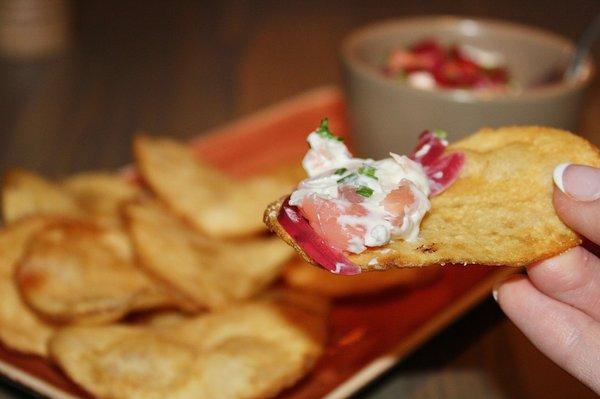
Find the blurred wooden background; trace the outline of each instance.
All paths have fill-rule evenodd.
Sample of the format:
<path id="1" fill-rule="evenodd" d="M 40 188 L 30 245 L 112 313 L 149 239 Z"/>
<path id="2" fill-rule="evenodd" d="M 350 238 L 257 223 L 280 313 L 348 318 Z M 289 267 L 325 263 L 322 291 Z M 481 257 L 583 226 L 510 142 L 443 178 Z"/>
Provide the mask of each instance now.
<path id="1" fill-rule="evenodd" d="M 599 0 L 572 0 L 567 2 L 507 0 L 365 1 L 164 1 L 89 0 L 71 3 L 72 34 L 70 48 L 60 56 L 37 60 L 0 60 L 0 171 L 16 166 L 31 168 L 52 176 L 93 168 L 115 168 L 130 162 L 130 139 L 137 130 L 187 137 L 316 86 L 341 82 L 338 47 L 343 37 L 354 28 L 376 20 L 414 14 L 448 14 L 500 18 L 535 25 L 575 39 L 600 8 Z M 493 301 L 489 299 L 384 377 L 358 394 L 362 398 L 578 398 L 595 397 L 591 392 L 547 360 L 505 319 Z M 589 92 L 580 132 L 600 145 L 600 82 L 598 78 Z M 0 391 L 0 397 L 17 397 L 18 391 L 5 386 Z M 600 46 L 595 47 L 596 61 L 600 61 Z"/>

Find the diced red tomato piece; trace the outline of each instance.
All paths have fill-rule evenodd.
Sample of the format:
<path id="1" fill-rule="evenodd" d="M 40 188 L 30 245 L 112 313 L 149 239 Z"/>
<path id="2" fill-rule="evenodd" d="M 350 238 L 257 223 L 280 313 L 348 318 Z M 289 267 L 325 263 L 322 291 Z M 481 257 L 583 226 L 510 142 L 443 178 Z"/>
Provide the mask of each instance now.
<path id="1" fill-rule="evenodd" d="M 442 87 L 450 87 L 454 88 L 465 87 L 470 87 L 474 86 L 481 74 L 479 67 L 472 61 L 464 59 L 450 59 L 441 64 L 433 70 L 433 75 L 438 85 Z"/>
<path id="2" fill-rule="evenodd" d="M 430 73 L 434 78 L 438 86 L 444 88 L 476 88 L 499 87 L 507 84 L 509 80 L 508 71 L 505 67 L 487 68 L 477 63 L 461 50 L 460 46 L 455 45 L 445 48 L 437 41 L 433 39 L 425 39 L 414 44 L 407 49 L 401 49 L 392 53 L 384 70 L 387 75 L 394 76 L 400 73 L 408 74 L 418 71 L 424 71 Z"/>

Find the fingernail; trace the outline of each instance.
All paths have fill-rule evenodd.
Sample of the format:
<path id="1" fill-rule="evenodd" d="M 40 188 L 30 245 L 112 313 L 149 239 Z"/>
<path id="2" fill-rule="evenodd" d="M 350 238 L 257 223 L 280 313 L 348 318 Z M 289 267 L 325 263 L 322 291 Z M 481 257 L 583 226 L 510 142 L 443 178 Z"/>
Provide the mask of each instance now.
<path id="1" fill-rule="evenodd" d="M 593 201 L 600 198 L 600 170 L 589 166 L 569 164 L 570 163 L 564 163 L 559 165 L 554 169 L 553 178 L 556 185 L 561 191 L 578 201 Z"/>
<path id="2" fill-rule="evenodd" d="M 492 286 L 492 298 L 494 298 L 494 301 L 498 302 L 498 290 L 504 281 L 505 280 L 495 281 L 493 288 Z"/>

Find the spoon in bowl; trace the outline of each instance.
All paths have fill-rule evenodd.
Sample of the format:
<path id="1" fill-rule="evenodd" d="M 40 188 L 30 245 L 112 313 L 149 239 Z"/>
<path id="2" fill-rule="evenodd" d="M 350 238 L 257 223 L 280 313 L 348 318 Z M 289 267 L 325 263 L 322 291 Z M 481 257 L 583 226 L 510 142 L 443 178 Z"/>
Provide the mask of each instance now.
<path id="1" fill-rule="evenodd" d="M 593 45 L 600 35 L 600 12 L 585 30 L 578 43 L 574 53 L 564 74 L 564 80 L 573 80 L 577 79 L 583 68 L 586 60 Z"/>

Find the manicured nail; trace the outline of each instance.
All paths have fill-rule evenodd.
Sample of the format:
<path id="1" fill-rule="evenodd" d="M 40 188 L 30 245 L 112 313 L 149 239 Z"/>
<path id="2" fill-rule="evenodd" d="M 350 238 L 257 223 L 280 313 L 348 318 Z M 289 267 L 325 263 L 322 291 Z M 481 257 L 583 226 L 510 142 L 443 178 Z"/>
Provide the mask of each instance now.
<path id="1" fill-rule="evenodd" d="M 497 303 L 498 299 L 498 284 L 495 284 L 493 288 L 492 293 L 493 298 Z"/>
<path id="2" fill-rule="evenodd" d="M 556 167 L 553 174 L 553 178 L 556 185 L 561 191 L 578 201 L 593 201 L 600 198 L 600 169 L 595 168 L 588 166 L 563 163 Z"/>

